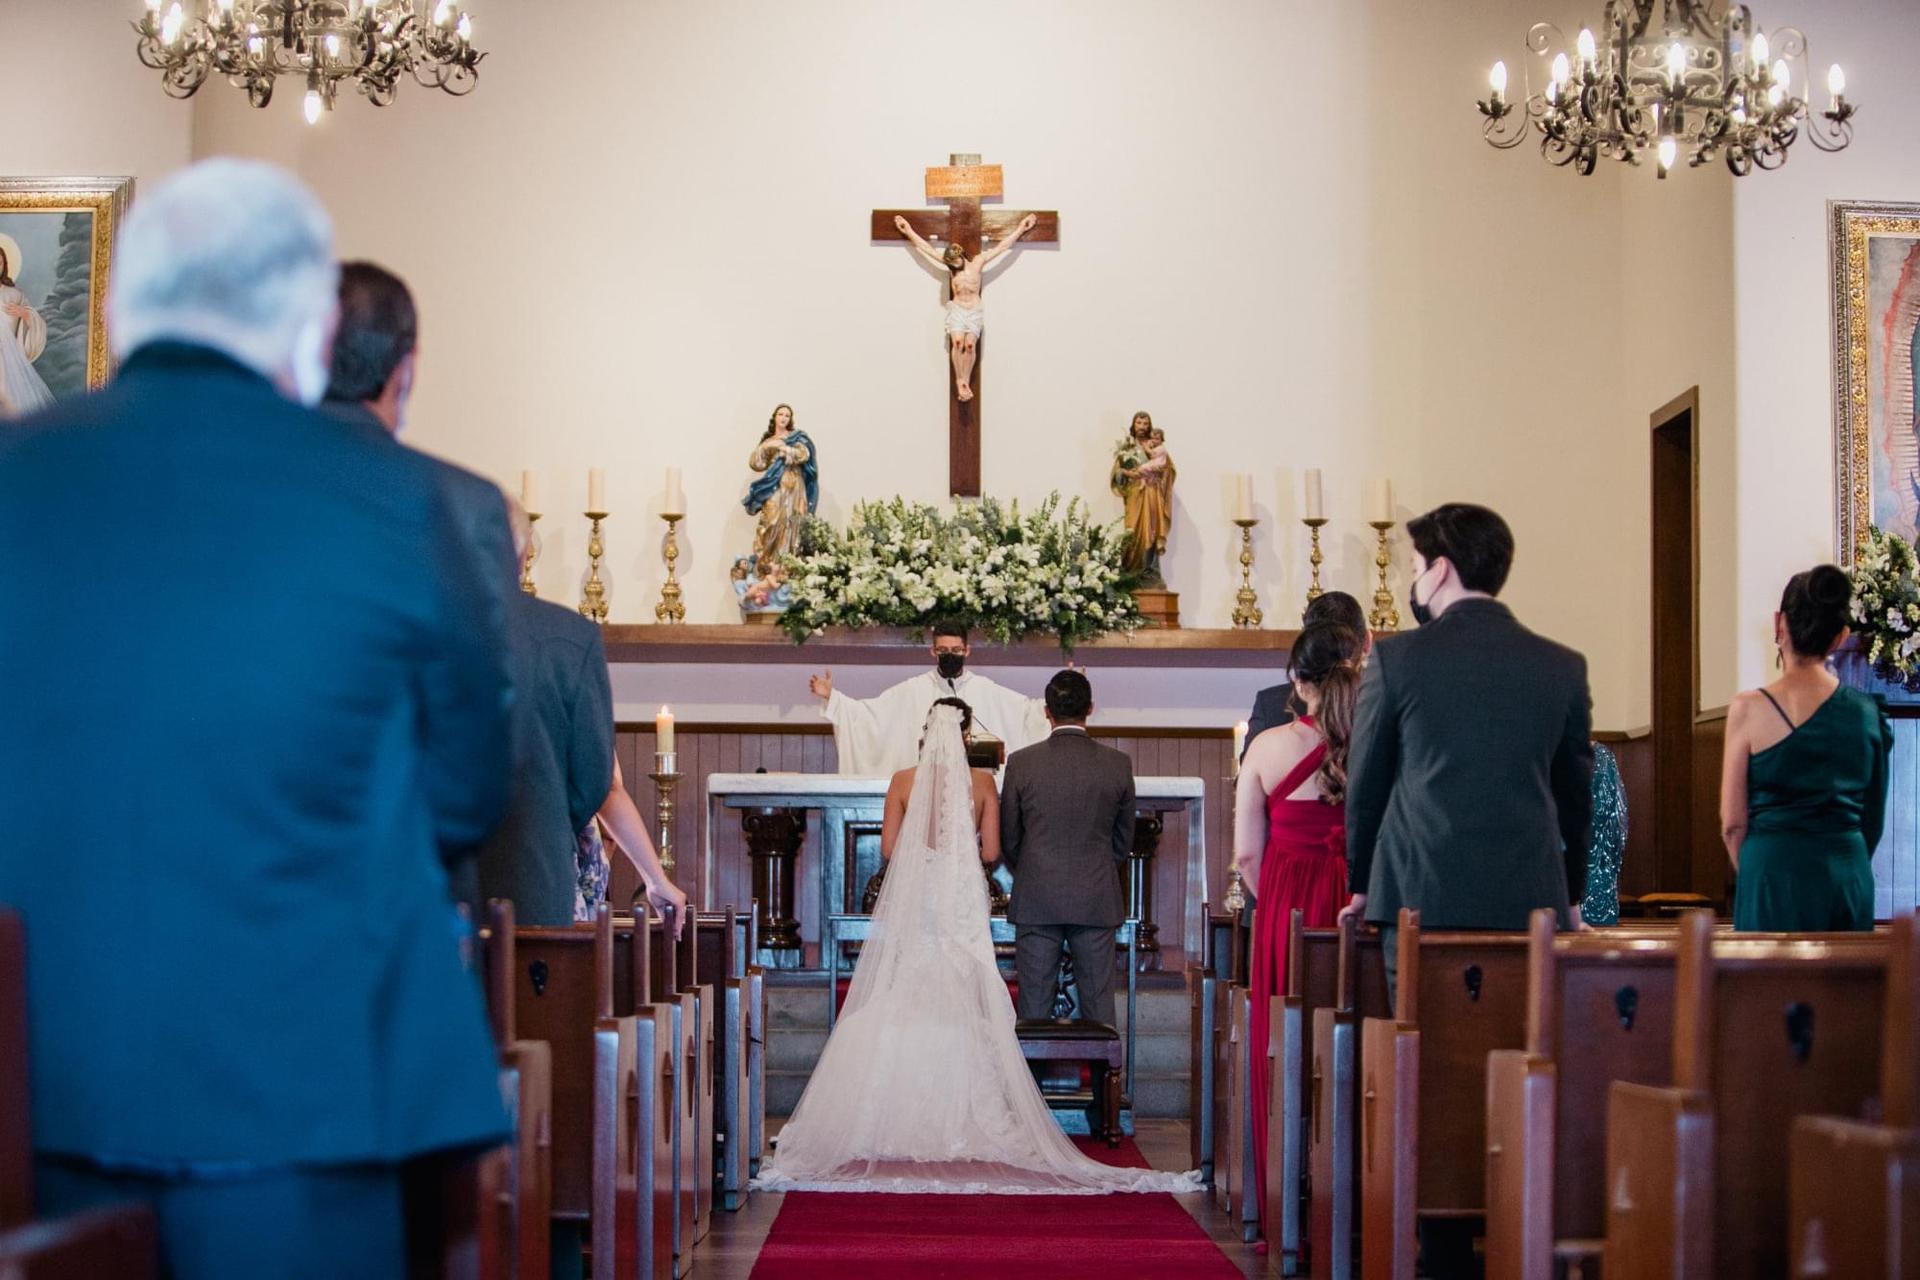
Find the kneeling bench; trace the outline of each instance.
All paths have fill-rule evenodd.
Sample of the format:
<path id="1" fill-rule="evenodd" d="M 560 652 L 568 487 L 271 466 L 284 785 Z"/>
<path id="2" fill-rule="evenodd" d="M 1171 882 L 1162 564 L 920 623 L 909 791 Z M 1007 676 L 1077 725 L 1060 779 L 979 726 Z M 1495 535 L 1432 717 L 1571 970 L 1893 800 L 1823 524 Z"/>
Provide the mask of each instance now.
<path id="1" fill-rule="evenodd" d="M 1077 1018 L 1017 1021 L 1016 1034 L 1027 1062 L 1068 1063 L 1087 1068 L 1089 1088 L 1060 1091 L 1043 1090 L 1050 1106 L 1085 1108 L 1089 1134 L 1104 1139 L 1110 1147 L 1118 1145 L 1121 1136 L 1120 1109 L 1123 1056 L 1120 1034 L 1109 1024 Z"/>

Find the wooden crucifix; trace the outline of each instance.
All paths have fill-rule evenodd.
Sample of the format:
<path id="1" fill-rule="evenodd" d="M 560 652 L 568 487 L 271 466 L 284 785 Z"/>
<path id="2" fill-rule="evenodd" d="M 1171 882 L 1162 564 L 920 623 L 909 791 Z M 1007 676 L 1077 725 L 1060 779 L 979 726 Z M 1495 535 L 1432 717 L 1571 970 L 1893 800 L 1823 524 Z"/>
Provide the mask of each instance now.
<path id="1" fill-rule="evenodd" d="M 1003 195 L 1002 166 L 981 164 L 979 155 L 953 154 L 949 165 L 926 169 L 926 199 L 945 203 L 946 209 L 875 209 L 871 217 L 871 238 L 875 241 L 918 241 L 957 247 L 977 278 L 984 238 L 1000 246 L 1018 233 L 1022 243 L 1058 243 L 1058 214 L 1053 211 L 982 209 L 982 200 Z M 948 323 L 950 353 L 956 344 L 971 343 L 970 398 L 962 400 L 957 369 L 964 366 L 964 352 L 948 375 L 950 488 L 953 496 L 978 497 L 981 492 L 980 384 L 983 349 L 979 309 L 956 311 L 950 304 Z M 1020 224 L 1031 216 L 1034 225 L 1019 233 Z M 912 233 L 901 229 L 895 219 L 905 220 Z"/>

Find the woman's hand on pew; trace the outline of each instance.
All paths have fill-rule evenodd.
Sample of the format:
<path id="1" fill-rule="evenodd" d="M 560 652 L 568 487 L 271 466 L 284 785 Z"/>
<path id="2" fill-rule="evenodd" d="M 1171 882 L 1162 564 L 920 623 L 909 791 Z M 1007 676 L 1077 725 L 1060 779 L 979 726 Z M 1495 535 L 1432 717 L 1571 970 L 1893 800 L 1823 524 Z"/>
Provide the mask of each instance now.
<path id="1" fill-rule="evenodd" d="M 646 889 L 649 905 L 656 913 L 663 914 L 671 913 L 675 937 L 679 939 L 683 932 L 687 913 L 688 900 L 684 892 L 669 880 L 656 884 L 649 884 Z"/>
<path id="2" fill-rule="evenodd" d="M 1571 931 L 1579 932 L 1590 932 L 1595 931 L 1593 926 L 1584 921 L 1581 903 L 1575 903 L 1570 906 L 1569 913 Z"/>
<path id="3" fill-rule="evenodd" d="M 1365 894 L 1354 893 L 1347 905 L 1340 910 L 1336 917 L 1335 926 L 1337 927 L 1351 916 L 1355 921 L 1356 927 L 1365 927 L 1365 910 L 1367 899 Z"/>

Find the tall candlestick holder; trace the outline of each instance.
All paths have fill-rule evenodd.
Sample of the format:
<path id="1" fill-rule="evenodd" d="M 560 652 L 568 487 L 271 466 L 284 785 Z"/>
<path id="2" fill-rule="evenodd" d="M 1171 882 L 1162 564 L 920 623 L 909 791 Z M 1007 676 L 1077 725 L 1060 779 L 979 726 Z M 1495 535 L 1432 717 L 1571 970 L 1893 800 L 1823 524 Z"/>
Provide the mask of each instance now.
<path id="1" fill-rule="evenodd" d="M 1237 919 L 1247 906 L 1244 885 L 1236 864 L 1230 855 L 1227 870 L 1227 888 L 1221 902 L 1221 907 Z M 1237 789 L 1237 783 L 1241 769 L 1240 757 L 1236 753 L 1231 760 L 1228 782 L 1228 791 L 1230 798 Z"/>
<path id="2" fill-rule="evenodd" d="M 655 770 L 649 775 L 656 786 L 656 844 L 662 869 L 671 874 L 675 866 L 672 825 L 675 809 L 675 790 L 681 775 L 677 769 L 677 752 L 655 752 Z"/>
<path id="3" fill-rule="evenodd" d="M 1305 596 L 1308 606 L 1323 594 L 1320 578 L 1323 557 L 1320 539 L 1320 531 L 1328 522 L 1325 517 L 1305 517 L 1302 522 L 1310 529 L 1310 584 Z"/>
<path id="4" fill-rule="evenodd" d="M 656 621 L 662 623 L 680 623 L 684 621 L 685 611 L 682 601 L 682 589 L 675 576 L 675 567 L 679 554 L 676 532 L 677 524 L 684 517 L 684 513 L 663 513 L 661 517 L 668 525 L 663 547 L 666 577 L 661 590 L 661 598 L 655 609 Z"/>
<path id="5" fill-rule="evenodd" d="M 1234 518 L 1234 523 L 1240 527 L 1242 535 L 1242 546 L 1239 557 L 1242 568 L 1242 583 L 1236 595 L 1237 604 L 1232 614 L 1233 625 L 1237 628 L 1258 628 L 1261 624 L 1263 615 L 1257 604 L 1257 595 L 1251 583 L 1251 570 L 1254 560 L 1251 536 L 1251 530 L 1258 522 L 1257 518 Z"/>
<path id="6" fill-rule="evenodd" d="M 590 521 L 590 533 L 588 547 L 590 571 L 582 592 L 579 612 L 593 622 L 604 624 L 608 617 L 605 586 L 600 577 L 600 571 L 604 548 L 601 523 L 610 515 L 603 511 L 589 511 L 584 513 Z"/>
<path id="7" fill-rule="evenodd" d="M 534 564 L 538 557 L 537 522 L 541 517 L 538 513 L 527 511 L 527 516 L 529 523 L 528 547 L 522 561 L 522 570 L 519 586 L 523 593 L 532 596 L 537 595 L 537 588 L 533 574 Z"/>
<path id="8" fill-rule="evenodd" d="M 1393 594 L 1388 584 L 1388 571 L 1391 562 L 1388 535 L 1395 521 L 1369 521 L 1378 536 L 1375 562 L 1379 578 L 1368 623 L 1374 631 L 1396 631 L 1399 623 L 1399 615 Z"/>

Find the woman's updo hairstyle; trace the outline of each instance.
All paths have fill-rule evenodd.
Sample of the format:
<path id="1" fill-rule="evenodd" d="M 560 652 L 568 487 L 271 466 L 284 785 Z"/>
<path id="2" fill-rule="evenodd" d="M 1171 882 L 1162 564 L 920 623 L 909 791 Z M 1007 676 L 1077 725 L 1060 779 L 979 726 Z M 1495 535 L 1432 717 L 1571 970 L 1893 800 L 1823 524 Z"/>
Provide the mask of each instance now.
<path id="1" fill-rule="evenodd" d="M 1340 623 L 1322 620 L 1308 623 L 1295 642 L 1290 655 L 1290 671 L 1293 681 L 1316 687 L 1320 703 L 1315 725 L 1329 748 L 1317 775 L 1323 802 L 1334 805 L 1344 802 L 1347 780 L 1346 771 L 1360 677 L 1357 664 L 1363 648 L 1362 634 Z"/>
<path id="2" fill-rule="evenodd" d="M 1824 564 L 1793 576 L 1786 585 L 1780 607 L 1786 626 L 1789 642 L 1796 656 L 1812 658 L 1824 657 L 1851 620 L 1852 585 L 1847 573 L 1830 564 Z"/>

